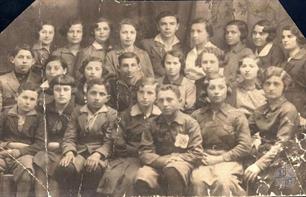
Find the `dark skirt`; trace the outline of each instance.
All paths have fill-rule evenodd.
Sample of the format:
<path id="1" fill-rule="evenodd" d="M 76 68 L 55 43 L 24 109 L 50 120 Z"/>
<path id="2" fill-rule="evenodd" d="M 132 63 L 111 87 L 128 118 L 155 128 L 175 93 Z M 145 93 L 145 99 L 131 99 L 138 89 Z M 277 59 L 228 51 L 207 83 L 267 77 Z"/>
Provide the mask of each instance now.
<path id="1" fill-rule="evenodd" d="M 140 162 L 138 158 L 128 157 L 130 158 L 120 158 L 109 161 L 109 165 L 104 174 L 98 185 L 97 192 L 113 196 L 122 196 L 126 195 L 129 196 L 134 195 L 134 189 L 133 187 L 137 171 L 141 166 Z"/>

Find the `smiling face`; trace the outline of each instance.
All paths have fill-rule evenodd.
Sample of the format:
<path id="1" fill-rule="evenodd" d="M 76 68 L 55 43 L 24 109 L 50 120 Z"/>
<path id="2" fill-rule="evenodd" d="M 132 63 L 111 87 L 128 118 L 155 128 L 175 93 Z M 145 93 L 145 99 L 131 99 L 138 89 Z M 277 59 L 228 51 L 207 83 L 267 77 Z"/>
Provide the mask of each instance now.
<path id="1" fill-rule="evenodd" d="M 171 90 L 160 90 L 158 93 L 157 104 L 164 115 L 170 116 L 177 112 L 180 108 L 180 101 L 176 94 Z"/>
<path id="2" fill-rule="evenodd" d="M 255 26 L 252 33 L 252 38 L 253 42 L 256 47 L 261 47 L 265 46 L 268 42 L 268 39 L 267 41 L 269 34 L 269 33 L 262 31 L 264 30 L 264 26 L 255 25 Z"/>
<path id="3" fill-rule="evenodd" d="M 168 39 L 174 37 L 177 30 L 178 30 L 179 26 L 178 22 L 177 21 L 176 17 L 172 16 L 168 16 L 161 18 L 159 22 L 158 23 L 158 28 L 160 33 L 162 37 Z"/>
<path id="4" fill-rule="evenodd" d="M 100 78 L 102 77 L 103 68 L 102 67 L 102 62 L 98 61 L 90 61 L 86 66 L 84 72 L 84 74 L 86 81 L 89 81 L 93 79 Z"/>
<path id="5" fill-rule="evenodd" d="M 170 77 L 178 76 L 180 75 L 181 65 L 181 64 L 178 57 L 172 56 L 171 54 L 167 54 L 165 58 L 164 64 L 167 76 L 172 76 Z"/>
<path id="6" fill-rule="evenodd" d="M 120 37 L 121 45 L 124 47 L 129 47 L 134 45 L 136 38 L 137 32 L 134 26 L 129 24 L 122 24 L 120 30 Z"/>
<path id="7" fill-rule="evenodd" d="M 244 58 L 242 61 L 242 63 L 239 68 L 240 73 L 244 80 L 252 80 L 257 78 L 257 74 L 259 70 L 256 60 L 252 58 Z"/>
<path id="8" fill-rule="evenodd" d="M 50 45 L 53 41 L 55 33 L 55 31 L 54 26 L 46 24 L 47 25 L 43 25 L 41 30 L 39 32 L 39 41 L 44 45 Z"/>
<path id="9" fill-rule="evenodd" d="M 22 74 L 27 74 L 33 65 L 34 65 L 35 61 L 34 57 L 33 57 L 31 52 L 28 50 L 20 49 L 17 54 L 11 60 L 11 61 L 14 65 L 15 72 Z"/>
<path id="10" fill-rule="evenodd" d="M 106 22 L 101 22 L 97 23 L 95 28 L 94 31 L 94 36 L 96 41 L 101 44 L 106 42 L 109 39 L 111 31 L 109 24 Z"/>
<path id="11" fill-rule="evenodd" d="M 241 43 L 241 32 L 240 32 L 238 27 L 236 26 L 238 25 L 228 25 L 225 30 L 225 37 L 226 43 L 230 46 L 232 46 L 237 45 L 240 41 Z"/>
<path id="12" fill-rule="evenodd" d="M 278 98 L 282 96 L 284 91 L 284 84 L 281 78 L 282 77 L 276 76 L 271 76 L 270 78 L 265 81 L 263 85 L 263 89 L 265 93 L 266 98 L 270 100 L 273 100 Z"/>
<path id="13" fill-rule="evenodd" d="M 69 85 L 60 85 L 56 84 L 55 86 L 54 84 L 53 91 L 54 99 L 56 103 L 64 105 L 70 102 L 72 93 L 72 87 Z"/>
<path id="14" fill-rule="evenodd" d="M 67 33 L 67 39 L 69 43 L 74 44 L 78 44 L 82 41 L 83 33 L 83 25 L 81 24 L 74 24 L 72 25 L 71 25 Z"/>
<path id="15" fill-rule="evenodd" d="M 296 36 L 289 30 L 283 30 L 282 33 L 282 44 L 285 50 L 292 50 L 298 47 L 299 47 L 297 40 L 297 36 Z"/>
<path id="16" fill-rule="evenodd" d="M 209 86 L 208 84 L 207 91 L 208 97 L 212 103 L 220 103 L 224 102 L 227 96 L 227 87 L 226 82 L 224 78 L 216 78 L 218 79 L 213 79 L 209 81 Z"/>

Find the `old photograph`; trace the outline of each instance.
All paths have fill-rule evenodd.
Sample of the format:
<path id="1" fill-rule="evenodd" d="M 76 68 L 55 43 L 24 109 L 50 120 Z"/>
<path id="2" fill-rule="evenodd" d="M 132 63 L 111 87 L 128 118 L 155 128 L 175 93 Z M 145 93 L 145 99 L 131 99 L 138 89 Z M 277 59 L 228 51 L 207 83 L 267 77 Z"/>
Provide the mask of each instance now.
<path id="1" fill-rule="evenodd" d="M 140 196 L 306 196 L 306 39 L 278 0 L 222 0 L 174 1 L 83 0 L 36 0 L 0 34 L 0 197 L 105 197 Z"/>

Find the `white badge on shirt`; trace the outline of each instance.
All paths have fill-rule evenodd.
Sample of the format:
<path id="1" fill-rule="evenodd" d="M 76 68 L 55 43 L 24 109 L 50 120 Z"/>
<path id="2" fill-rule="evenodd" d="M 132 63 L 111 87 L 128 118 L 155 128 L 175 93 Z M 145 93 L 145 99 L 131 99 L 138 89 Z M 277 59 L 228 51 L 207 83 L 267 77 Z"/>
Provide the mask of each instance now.
<path id="1" fill-rule="evenodd" d="M 183 149 L 187 148 L 189 140 L 189 136 L 185 134 L 179 134 L 181 133 L 177 134 L 175 144 L 174 144 L 175 146 Z"/>

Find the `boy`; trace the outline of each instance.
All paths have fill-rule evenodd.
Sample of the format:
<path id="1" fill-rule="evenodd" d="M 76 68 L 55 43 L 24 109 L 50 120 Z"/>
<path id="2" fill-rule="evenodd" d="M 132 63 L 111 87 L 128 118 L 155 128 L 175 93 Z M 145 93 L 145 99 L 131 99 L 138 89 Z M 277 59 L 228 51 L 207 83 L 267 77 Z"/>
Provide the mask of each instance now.
<path id="1" fill-rule="evenodd" d="M 33 160 L 33 156 L 37 151 L 42 149 L 44 144 L 44 139 L 43 132 L 44 126 L 42 118 L 43 116 L 38 114 L 35 109 L 37 102 L 38 94 L 36 90 L 36 86 L 30 83 L 25 83 L 18 89 L 17 104 L 10 109 L 6 109 L 0 116 L 0 171 L 7 173 L 13 173 L 17 188 L 17 196 L 28 196 L 30 192 L 33 182 L 33 176 L 28 172 L 34 173 L 32 162 Z"/>
<path id="2" fill-rule="evenodd" d="M 176 36 L 176 33 L 179 28 L 179 20 L 177 16 L 173 13 L 169 11 L 163 11 L 157 16 L 156 20 L 157 28 L 159 32 L 159 34 L 154 38 L 150 39 L 146 39 L 141 42 L 142 47 L 148 53 L 152 63 L 155 77 L 159 78 L 165 75 L 165 71 L 163 66 L 162 65 L 162 59 L 167 51 L 174 49 L 182 50 L 182 48 L 179 40 Z"/>
<path id="3" fill-rule="evenodd" d="M 87 96 L 87 104 L 81 107 L 75 109 L 69 122 L 61 145 L 62 151 L 62 158 L 55 170 L 55 177 L 62 187 L 61 191 L 69 191 L 69 186 L 75 193 L 78 180 L 83 173 L 83 179 L 81 187 L 82 196 L 91 196 L 95 194 L 98 182 L 100 179 L 107 165 L 109 155 L 111 154 L 112 148 L 112 144 L 111 133 L 116 132 L 117 112 L 106 104 L 110 96 L 108 93 L 108 85 L 103 79 L 94 79 L 88 83 Z M 74 192 L 72 196 L 76 195 Z"/>
<path id="4" fill-rule="evenodd" d="M 203 18 L 195 18 L 191 23 L 190 34 L 190 38 L 193 48 L 188 53 L 186 57 L 186 66 L 185 71 L 186 77 L 192 80 L 197 80 L 205 76 L 205 74 L 202 69 L 200 65 L 196 65 L 196 60 L 198 56 L 202 51 L 205 47 L 219 48 L 210 42 L 210 39 L 213 35 L 213 30 L 212 26 L 208 22 L 208 21 Z"/>
<path id="5" fill-rule="evenodd" d="M 111 98 L 110 105 L 114 108 L 121 112 L 128 108 L 136 103 L 136 84 L 139 80 L 143 78 L 143 74 L 141 69 L 139 57 L 135 53 L 131 52 L 125 52 L 118 57 L 119 63 L 119 74 L 118 78 L 108 80 L 111 86 L 111 94 L 110 92 Z"/>
<path id="6" fill-rule="evenodd" d="M 8 108 L 16 103 L 15 99 L 19 86 L 24 83 L 31 81 L 31 82 L 39 84 L 40 80 L 40 72 L 36 73 L 36 72 L 31 71 L 32 66 L 34 65 L 35 61 L 33 54 L 30 49 L 30 46 L 26 45 L 21 45 L 23 46 L 18 46 L 14 49 L 10 55 L 9 60 L 14 66 L 12 71 L 8 73 L 4 74 L 0 76 L 0 110 Z"/>
<path id="7" fill-rule="evenodd" d="M 148 129 L 144 130 L 140 145 L 140 160 L 146 165 L 139 169 L 136 178 L 136 190 L 141 195 L 149 195 L 155 194 L 156 190 L 162 185 L 157 181 L 161 178 L 164 182 L 165 188 L 165 195 L 174 196 L 172 195 L 184 196 L 189 180 L 189 175 L 197 161 L 197 160 L 201 158 L 202 150 L 202 139 L 199 124 L 192 118 L 190 116 L 180 112 L 180 91 L 176 86 L 170 85 L 165 85 L 160 88 L 158 94 L 157 103 L 163 113 L 151 122 Z"/>

